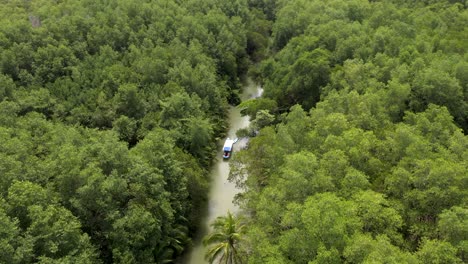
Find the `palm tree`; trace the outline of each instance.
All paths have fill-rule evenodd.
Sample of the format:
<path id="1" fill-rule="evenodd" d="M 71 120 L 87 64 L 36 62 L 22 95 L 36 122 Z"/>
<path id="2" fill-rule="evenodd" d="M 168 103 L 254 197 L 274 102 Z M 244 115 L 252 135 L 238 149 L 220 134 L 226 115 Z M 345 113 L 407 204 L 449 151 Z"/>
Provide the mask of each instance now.
<path id="1" fill-rule="evenodd" d="M 212 224 L 213 232 L 208 235 L 203 239 L 203 243 L 205 246 L 212 245 L 206 253 L 205 258 L 211 263 L 238 264 L 242 264 L 241 255 L 239 251 L 240 244 L 245 225 L 240 217 L 235 217 L 229 210 L 227 215 L 218 217 Z"/>

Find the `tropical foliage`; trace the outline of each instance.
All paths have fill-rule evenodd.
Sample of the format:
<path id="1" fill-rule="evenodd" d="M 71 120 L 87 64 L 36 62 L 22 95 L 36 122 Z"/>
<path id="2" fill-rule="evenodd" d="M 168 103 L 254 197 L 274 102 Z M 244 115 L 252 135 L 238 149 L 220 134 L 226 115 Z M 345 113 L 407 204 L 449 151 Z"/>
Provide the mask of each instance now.
<path id="1" fill-rule="evenodd" d="M 260 59 L 264 52 L 269 22 L 257 29 L 252 26 L 255 21 L 261 23 L 263 18 L 251 15 L 246 1 L 174 1 L 125 0 L 119 1 L 9 1 L 0 1 L 0 201 L 0 263 L 169 263 L 182 254 L 197 226 L 206 197 L 209 171 L 217 139 L 225 133 L 228 102 L 237 103 L 240 77 L 248 69 L 250 53 Z"/>
<path id="2" fill-rule="evenodd" d="M 214 230 L 204 238 L 203 243 L 205 246 L 209 246 L 206 255 L 206 259 L 211 263 L 239 264 L 244 263 L 242 259 L 244 254 L 242 246 L 242 242 L 245 225 L 242 218 L 234 216 L 229 210 L 226 216 L 218 216 L 211 225 Z"/>
<path id="3" fill-rule="evenodd" d="M 264 99 L 245 102 L 241 105 L 243 113 L 251 115 L 253 122 L 247 134 L 254 135 L 247 149 L 236 155 L 231 164 L 231 178 L 245 190 L 239 200 L 244 210 L 251 218 L 247 225 L 245 239 L 251 247 L 247 253 L 248 263 L 465 263 L 468 259 L 467 215 L 468 189 L 468 87 L 466 81 L 467 52 L 468 46 L 464 39 L 467 34 L 468 14 L 464 1 L 381 1 L 351 0 L 314 1 L 295 0 L 291 1 L 274 1 L 276 6 L 272 31 L 272 57 L 264 60 L 255 72 L 264 86 Z M 257 1 L 268 7 L 268 1 Z"/>
<path id="4" fill-rule="evenodd" d="M 242 132 L 252 137 L 247 148 L 232 159 L 232 177 L 245 191 L 238 197 L 246 216 L 245 222 L 230 213 L 214 222 L 214 233 L 204 240 L 211 247 L 207 257 L 211 262 L 241 263 L 468 263 L 468 131 L 468 14 L 466 1 L 458 0 L 345 0 L 194 0 L 38 1 L 0 0 L 0 223 L 0 263 L 170 263 L 182 255 L 196 229 L 206 197 L 209 171 L 218 139 L 225 135 L 228 104 L 239 104 L 240 79 L 248 72 L 264 86 L 264 98 L 242 102 L 242 112 L 251 116 L 251 127 Z"/>

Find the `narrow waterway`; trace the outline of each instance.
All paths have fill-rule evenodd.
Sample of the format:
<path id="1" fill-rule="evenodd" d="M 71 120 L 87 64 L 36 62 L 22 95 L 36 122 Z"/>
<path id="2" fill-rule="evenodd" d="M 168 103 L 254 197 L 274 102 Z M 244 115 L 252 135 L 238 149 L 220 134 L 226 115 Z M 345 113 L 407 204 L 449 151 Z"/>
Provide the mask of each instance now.
<path id="1" fill-rule="evenodd" d="M 234 213 L 240 209 L 233 203 L 234 196 L 240 191 L 236 188 L 235 184 L 228 181 L 229 171 L 229 161 L 223 160 L 221 147 L 219 152 L 216 156 L 216 160 L 211 172 L 211 182 L 209 195 L 208 210 L 207 214 L 200 225 L 200 232 L 194 242 L 194 247 L 183 262 L 187 264 L 200 264 L 209 263 L 204 259 L 205 249 L 202 243 L 202 239 L 210 230 L 210 223 L 219 216 L 225 215 L 228 210 Z M 235 107 L 231 107 L 229 114 L 229 130 L 226 137 L 236 138 L 236 131 L 241 128 L 247 127 L 250 122 L 248 116 L 242 117 L 239 110 Z M 249 79 L 243 89 L 241 96 L 241 100 L 245 100 L 261 96 L 262 89 Z M 247 139 L 240 139 L 233 147 L 233 155 L 247 144 Z M 221 146 L 224 141 L 219 143 Z"/>

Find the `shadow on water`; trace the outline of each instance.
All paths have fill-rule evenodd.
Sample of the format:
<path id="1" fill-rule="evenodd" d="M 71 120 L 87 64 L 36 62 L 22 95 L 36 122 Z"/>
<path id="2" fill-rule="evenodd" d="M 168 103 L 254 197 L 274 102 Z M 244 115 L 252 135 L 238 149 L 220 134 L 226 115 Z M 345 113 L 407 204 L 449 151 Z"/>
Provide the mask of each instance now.
<path id="1" fill-rule="evenodd" d="M 204 259 L 205 251 L 202 242 L 203 237 L 210 231 L 210 223 L 219 216 L 225 215 L 228 210 L 235 213 L 240 209 L 232 202 L 235 196 L 240 190 L 236 188 L 235 183 L 228 182 L 229 170 L 229 160 L 222 159 L 222 150 L 220 149 L 216 156 L 213 167 L 210 173 L 211 182 L 207 205 L 199 210 L 204 210 L 204 216 L 201 221 L 198 233 L 194 239 L 194 245 L 184 257 L 180 263 L 189 264 L 200 264 L 209 263 Z M 229 111 L 229 130 L 226 137 L 236 138 L 236 131 L 249 125 L 249 117 L 245 116 L 241 116 L 239 108 L 231 107 Z M 240 96 L 241 100 L 245 100 L 261 96 L 262 90 L 261 88 L 248 79 Z M 240 139 L 234 146 L 233 155 L 247 144 L 248 139 Z M 224 141 L 218 144 L 222 146 Z"/>

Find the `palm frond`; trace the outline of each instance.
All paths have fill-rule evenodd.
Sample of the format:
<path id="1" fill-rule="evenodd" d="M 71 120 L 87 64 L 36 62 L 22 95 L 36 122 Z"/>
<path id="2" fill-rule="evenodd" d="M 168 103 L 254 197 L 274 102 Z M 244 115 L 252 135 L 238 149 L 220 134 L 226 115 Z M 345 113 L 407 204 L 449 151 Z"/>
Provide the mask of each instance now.
<path id="1" fill-rule="evenodd" d="M 213 228 L 213 232 L 205 237 L 203 241 L 204 246 L 213 245 L 206 253 L 205 258 L 211 263 L 238 264 L 242 263 L 242 261 L 238 248 L 242 240 L 242 235 L 245 229 L 245 225 L 242 218 L 237 217 L 228 211 L 226 215 L 217 217 L 211 225 Z"/>

